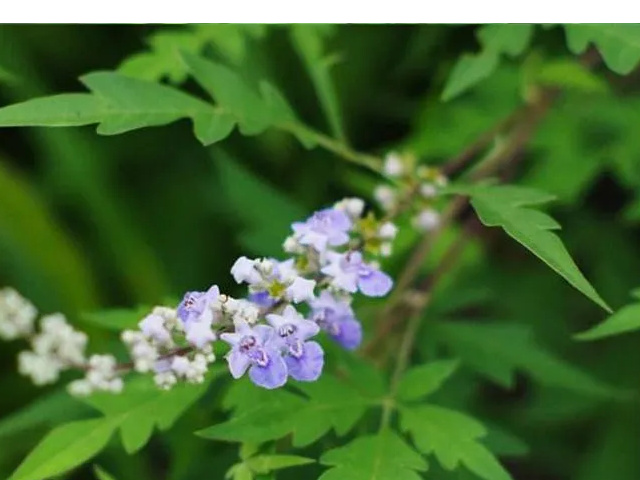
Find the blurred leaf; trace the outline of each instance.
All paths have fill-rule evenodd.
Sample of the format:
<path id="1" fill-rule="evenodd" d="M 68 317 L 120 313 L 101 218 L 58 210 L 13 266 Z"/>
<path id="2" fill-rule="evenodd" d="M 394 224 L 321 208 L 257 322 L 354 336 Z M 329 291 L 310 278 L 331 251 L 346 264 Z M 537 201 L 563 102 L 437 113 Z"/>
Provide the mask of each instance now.
<path id="1" fill-rule="evenodd" d="M 461 464 L 485 480 L 512 480 L 510 474 L 503 468 L 495 457 L 479 440 L 486 435 L 486 431 L 482 425 L 470 417 L 458 412 L 444 408 L 431 405 L 424 405 L 419 407 L 405 408 L 401 409 L 401 423 L 402 429 L 410 434 L 419 450 L 425 454 L 434 454 L 442 466 L 448 470 L 454 470 Z"/>
<path id="2" fill-rule="evenodd" d="M 595 45 L 602 56 L 605 63 L 612 71 L 622 75 L 630 73 L 635 67 L 640 59 L 640 24 L 586 24 L 564 24 L 568 48 L 575 54 L 583 53 L 591 43 Z"/>
<path id="3" fill-rule="evenodd" d="M 53 430 L 40 442 L 15 471 L 10 480 L 40 480 L 56 476 L 80 465 L 93 457 L 104 448 L 121 421 L 121 417 L 117 417 L 77 421 L 60 426 Z"/>
<path id="4" fill-rule="evenodd" d="M 393 432 L 386 430 L 376 435 L 362 436 L 345 445 L 326 452 L 321 458 L 321 463 L 334 467 L 320 475 L 320 480 L 421 480 L 417 472 L 427 471 L 427 464 L 423 458 Z"/>
<path id="5" fill-rule="evenodd" d="M 97 480 L 115 480 L 115 477 L 114 477 L 99 466 L 98 465 L 94 465 L 94 471 Z"/>
<path id="6" fill-rule="evenodd" d="M 324 53 L 323 45 L 326 36 L 330 34 L 334 27 L 330 25 L 314 24 L 294 24 L 289 27 L 295 49 L 302 60 L 312 81 L 321 106 L 328 121 L 333 135 L 340 140 L 345 140 L 345 134 L 337 94 L 330 75 L 330 69 L 333 63 L 333 59 Z"/>
<path id="7" fill-rule="evenodd" d="M 141 449 L 149 440 L 156 426 L 161 430 L 166 430 L 192 405 L 205 393 L 211 380 L 223 371 L 219 369 L 210 369 L 206 382 L 200 385 L 180 384 L 167 391 L 158 389 L 150 378 L 140 378 L 135 381 L 130 381 L 123 393 L 117 396 L 109 394 L 95 394 L 83 400 L 101 412 L 108 418 L 120 418 L 119 425 L 123 445 L 128 454 L 132 454 Z"/>
<path id="8" fill-rule="evenodd" d="M 528 249 L 582 293 L 610 313 L 611 309 L 599 295 L 580 271 L 557 235 L 549 231 L 560 229 L 560 224 L 544 213 L 527 207 L 534 206 L 551 201 L 554 197 L 542 192 L 524 187 L 480 185 L 468 188 L 457 188 L 452 191 L 471 196 L 472 205 L 482 223 L 487 226 L 500 226 L 509 235 Z"/>
<path id="9" fill-rule="evenodd" d="M 76 419 L 90 413 L 90 409 L 85 407 L 79 402 L 64 391 L 55 391 L 38 398 L 11 415 L 4 417 L 0 422 L 0 439 L 5 438 L 9 438 L 27 430 L 39 428 L 44 429 L 58 423 Z"/>
<path id="10" fill-rule="evenodd" d="M 616 312 L 603 322 L 584 332 L 575 335 L 576 340 L 594 340 L 634 331 L 640 330 L 640 303 L 626 306 Z"/>
<path id="11" fill-rule="evenodd" d="M 281 246 L 290 231 L 292 222 L 304 219 L 307 215 L 303 208 L 285 194 L 272 187 L 268 183 L 220 150 L 214 150 L 212 155 L 220 176 L 223 197 L 230 211 L 240 219 L 245 229 L 240 236 L 241 245 L 250 252 L 266 256 L 271 256 L 279 255 L 282 250 Z"/>
<path id="12" fill-rule="evenodd" d="M 401 378 L 398 387 L 398 398 L 402 401 L 412 401 L 425 397 L 438 390 L 442 385 L 456 370 L 459 365 L 459 361 L 455 360 L 441 360 L 414 367 L 407 371 Z"/>
<path id="13" fill-rule="evenodd" d="M 16 274 L 25 276 L 22 280 L 16 281 L 16 286 L 27 286 L 33 298 L 38 298 L 38 294 L 55 292 L 66 310 L 71 313 L 83 308 L 91 308 L 96 304 L 97 290 L 92 273 L 77 247 L 52 216 L 44 202 L 24 179 L 0 161 L 0 248 L 3 253 L 2 263 L 6 265 L 16 262 Z"/>
<path id="14" fill-rule="evenodd" d="M 542 384 L 575 391 L 579 393 L 601 397 L 617 396 L 621 393 L 614 389 L 558 358 L 535 343 L 530 330 L 527 326 L 515 324 L 489 323 L 472 323 L 456 321 L 434 323 L 434 334 L 460 357 L 463 362 L 505 387 L 510 388 L 514 386 L 516 370 L 522 370 Z"/>
<path id="15" fill-rule="evenodd" d="M 97 133 L 104 135 L 114 135 L 145 127 L 165 125 L 182 118 L 192 118 L 195 136 L 204 144 L 208 145 L 224 138 L 230 133 L 233 127 L 232 117 L 196 98 L 169 87 L 124 76 L 114 72 L 95 72 L 83 76 L 81 80 L 94 94 L 64 94 L 30 100 L 0 108 L 0 126 L 35 126 L 56 127 L 77 126 L 98 123 Z"/>
<path id="16" fill-rule="evenodd" d="M 575 60 L 563 59 L 561 60 L 546 60 L 540 65 L 535 74 L 535 79 L 541 86 L 557 87 L 589 93 L 599 93 L 608 91 L 608 86 L 606 82 L 591 71 L 584 67 Z"/>
<path id="17" fill-rule="evenodd" d="M 277 470 L 314 463 L 315 461 L 312 459 L 304 457 L 292 455 L 266 455 L 259 455 L 248 459 L 245 463 L 251 470 L 259 474 L 266 474 L 271 472 Z"/>
<path id="18" fill-rule="evenodd" d="M 521 439 L 509 432 L 495 425 L 490 425 L 485 422 L 485 427 L 487 430 L 487 435 L 483 438 L 483 442 L 487 448 L 497 456 L 516 457 L 523 457 L 528 455 L 530 450 L 527 444 Z"/>
<path id="19" fill-rule="evenodd" d="M 85 313 L 80 317 L 86 322 L 113 331 L 120 332 L 126 329 L 135 329 L 138 323 L 151 311 L 151 307 L 146 306 L 142 306 L 136 309 L 112 309 L 94 312 Z"/>
<path id="20" fill-rule="evenodd" d="M 478 35 L 482 48 L 481 53 L 473 55 L 465 54 L 458 61 L 454 67 L 448 79 L 441 97 L 441 101 L 449 101 L 488 77 L 494 72 L 499 64 L 501 56 L 505 54 L 514 57 L 521 54 L 528 46 L 533 33 L 534 26 L 530 24 L 492 24 L 481 26 L 478 30 Z"/>

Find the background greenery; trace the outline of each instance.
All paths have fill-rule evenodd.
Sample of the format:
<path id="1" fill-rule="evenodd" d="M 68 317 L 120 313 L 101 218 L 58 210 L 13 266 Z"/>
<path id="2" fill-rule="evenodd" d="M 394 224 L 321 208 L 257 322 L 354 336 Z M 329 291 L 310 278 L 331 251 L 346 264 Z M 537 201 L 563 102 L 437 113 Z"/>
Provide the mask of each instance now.
<path id="1" fill-rule="evenodd" d="M 190 79 L 175 49 L 204 53 L 233 67 L 247 79 L 269 78 L 282 91 L 300 119 L 316 129 L 349 142 L 356 150 L 381 154 L 391 149 L 408 149 L 426 163 L 444 163 L 545 86 L 562 90 L 509 173 L 515 184 L 533 186 L 558 196 L 548 209 L 563 227 L 560 235 L 579 266 L 614 311 L 633 302 L 630 292 L 640 284 L 639 225 L 640 219 L 640 90 L 635 66 L 640 57 L 638 25 L 612 26 L 596 32 L 550 25 L 494 29 L 472 25 L 342 26 L 297 27 L 287 26 L 22 26 L 0 26 L 0 106 L 61 92 L 85 92 L 77 78 L 91 71 L 114 70 L 155 81 L 163 79 L 205 99 L 204 91 Z M 194 138 L 188 121 L 112 136 L 97 135 L 94 127 L 0 129 L 0 284 L 14 286 L 44 312 L 61 311 L 91 332 L 95 350 L 116 349 L 117 336 L 86 321 L 88 312 L 151 305 L 215 283 L 231 294 L 241 293 L 227 272 L 238 255 L 276 255 L 291 222 L 346 195 L 370 196 L 377 177 L 323 149 L 304 149 L 290 133 L 272 129 L 248 138 L 235 131 L 221 142 L 205 148 Z M 461 359 L 462 366 L 434 396 L 435 403 L 474 414 L 491 428 L 487 442 L 516 480 L 634 480 L 640 478 L 640 407 L 627 395 L 640 387 L 638 332 L 587 344 L 571 337 L 605 319 L 607 315 L 498 229 L 485 229 L 468 243 L 455 270 L 443 281 L 418 338 L 416 364 L 440 356 L 441 349 Z M 167 432 L 155 435 L 138 455 L 128 456 L 115 438 L 101 454 L 98 462 L 116 478 L 218 479 L 238 460 L 237 444 L 205 440 L 191 433 L 227 418 L 220 405 L 229 383 L 216 384 Z M 88 405 L 70 400 L 58 388 L 37 389 L 16 373 L 15 360 L 20 344 L 2 344 L 0 351 L 0 478 L 6 478 L 51 427 L 91 415 Z M 399 255 L 386 267 L 397 274 L 416 236 L 408 233 L 400 237 Z M 301 452 L 311 458 L 344 443 L 331 435 Z M 325 467 L 315 464 L 284 472 L 281 478 L 315 478 Z M 575 59 L 593 39 L 600 51 L 590 71 Z M 474 478 L 464 470 L 445 472 L 432 463 L 425 479 Z M 369 333 L 380 302 L 363 302 L 359 311 Z M 68 476 L 82 480 L 94 475 L 90 462 Z"/>

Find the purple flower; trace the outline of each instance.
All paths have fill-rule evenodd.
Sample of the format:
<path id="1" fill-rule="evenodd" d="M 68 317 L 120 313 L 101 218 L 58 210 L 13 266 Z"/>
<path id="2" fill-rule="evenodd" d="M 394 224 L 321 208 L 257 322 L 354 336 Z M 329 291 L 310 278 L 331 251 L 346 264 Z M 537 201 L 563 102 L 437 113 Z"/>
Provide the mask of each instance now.
<path id="1" fill-rule="evenodd" d="M 213 311 L 211 307 L 218 298 L 220 293 L 218 288 L 215 284 L 206 292 L 187 292 L 178 306 L 177 311 L 177 315 L 186 327 L 193 322 L 205 322 L 211 324 L 213 321 Z"/>
<path id="2" fill-rule="evenodd" d="M 273 328 L 265 325 L 258 325 L 252 328 L 245 322 L 241 320 L 235 322 L 236 333 L 225 333 L 221 335 L 221 339 L 233 347 L 226 357 L 232 376 L 237 379 L 243 376 L 245 372 L 249 369 L 249 376 L 252 382 L 259 386 L 269 389 L 281 387 L 286 383 L 287 375 L 287 366 L 280 352 L 280 344 Z"/>
<path id="3" fill-rule="evenodd" d="M 332 283 L 337 287 L 350 293 L 355 293 L 358 289 L 365 295 L 371 297 L 381 297 L 386 295 L 391 289 L 393 285 L 393 281 L 388 275 L 369 264 L 365 263 L 362 258 L 362 254 L 356 250 L 342 254 L 334 252 L 327 252 L 327 259 L 330 263 L 321 269 L 321 272 L 332 277 Z"/>
<path id="4" fill-rule="evenodd" d="M 324 252 L 328 246 L 338 246 L 346 244 L 349 240 L 348 232 L 352 227 L 353 223 L 346 212 L 333 208 L 328 208 L 315 213 L 304 222 L 296 222 L 291 226 L 299 243 L 303 245 L 309 245 L 319 252 Z"/>
<path id="5" fill-rule="evenodd" d="M 330 337 L 346 349 L 353 350 L 359 346 L 362 340 L 362 328 L 360 322 L 356 319 L 352 309 L 348 303 L 344 301 L 336 299 L 332 294 L 325 290 L 319 297 L 310 302 L 312 310 L 312 318 L 316 321 L 320 328 L 328 333 Z"/>
<path id="6" fill-rule="evenodd" d="M 276 299 L 272 298 L 267 291 L 260 291 L 258 292 L 250 293 L 247 298 L 251 302 L 259 306 L 260 307 L 269 308 L 276 304 Z"/>
<path id="7" fill-rule="evenodd" d="M 289 375 L 293 378 L 300 381 L 316 381 L 321 374 L 324 362 L 324 352 L 317 342 L 307 340 L 318 333 L 320 329 L 316 323 L 305 319 L 297 312 L 293 306 L 289 305 L 284 310 L 282 314 L 270 314 L 266 316 L 267 320 L 274 328 L 281 341 L 282 347 L 286 353 L 284 359 L 287 366 Z"/>

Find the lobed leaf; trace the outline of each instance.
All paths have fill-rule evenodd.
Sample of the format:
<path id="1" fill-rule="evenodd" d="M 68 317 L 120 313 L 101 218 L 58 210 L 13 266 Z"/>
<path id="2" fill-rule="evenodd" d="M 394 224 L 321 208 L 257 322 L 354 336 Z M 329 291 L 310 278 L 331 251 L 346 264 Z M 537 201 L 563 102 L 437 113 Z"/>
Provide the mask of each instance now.
<path id="1" fill-rule="evenodd" d="M 568 49 L 575 54 L 583 53 L 593 43 L 597 48 L 607 66 L 613 71 L 622 75 L 628 74 L 637 66 L 640 59 L 640 24 L 568 24 L 564 25 Z"/>
<path id="2" fill-rule="evenodd" d="M 441 360 L 411 368 L 402 376 L 398 385 L 398 398 L 402 401 L 411 401 L 423 398 L 438 390 L 447 379 L 455 372 L 459 365 L 459 360 Z"/>
<path id="3" fill-rule="evenodd" d="M 425 454 L 434 454 L 444 469 L 451 470 L 458 468 L 461 464 L 480 477 L 486 480 L 512 480 L 511 476 L 501 465 L 495 457 L 479 440 L 487 434 L 483 426 L 471 417 L 455 411 L 432 405 L 424 405 L 419 407 L 401 408 L 401 428 L 412 436 L 414 442 L 418 449 Z"/>
<path id="4" fill-rule="evenodd" d="M 612 310 L 586 279 L 573 260 L 558 236 L 550 231 L 559 229 L 560 225 L 548 215 L 530 207 L 545 203 L 553 199 L 551 195 L 530 188 L 513 186 L 477 185 L 478 186 L 452 188 L 451 191 L 471 196 L 471 203 L 483 224 L 490 227 L 499 226 L 510 236 L 539 258 L 574 287 L 608 312 Z"/>
<path id="5" fill-rule="evenodd" d="M 321 457 L 321 463 L 334 467 L 321 474 L 318 480 L 420 480 L 421 476 L 417 472 L 426 471 L 428 466 L 425 460 L 394 432 L 386 430 L 374 435 L 364 436 L 357 438 L 347 445 L 329 451 Z"/>
<path id="6" fill-rule="evenodd" d="M 595 340 L 630 332 L 640 330 L 640 303 L 628 305 L 617 311 L 603 322 L 582 333 L 576 334 L 574 338 L 585 341 L 590 340 Z"/>

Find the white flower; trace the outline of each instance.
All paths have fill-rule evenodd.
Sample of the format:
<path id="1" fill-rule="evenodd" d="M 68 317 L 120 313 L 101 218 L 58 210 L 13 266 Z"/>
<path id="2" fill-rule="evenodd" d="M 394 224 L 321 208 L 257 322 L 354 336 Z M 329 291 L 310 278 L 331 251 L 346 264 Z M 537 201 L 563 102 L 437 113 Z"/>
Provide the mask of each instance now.
<path id="1" fill-rule="evenodd" d="M 28 336 L 33 332 L 35 320 L 37 316 L 37 311 L 34 305 L 23 297 L 16 291 L 10 288 L 0 289 L 0 338 L 7 340 L 12 340 Z"/>
<path id="2" fill-rule="evenodd" d="M 345 198 L 339 202 L 338 202 L 333 206 L 337 209 L 345 211 L 352 219 L 356 219 L 360 217 L 364 211 L 365 203 L 363 199 L 352 197 L 354 198 Z"/>
<path id="3" fill-rule="evenodd" d="M 262 279 L 256 268 L 256 260 L 252 260 L 244 256 L 238 258 L 231 269 L 231 273 L 234 279 L 237 283 L 241 283 L 245 282 L 249 284 L 257 283 Z"/>
<path id="4" fill-rule="evenodd" d="M 62 366 L 56 358 L 44 355 L 40 355 L 31 351 L 23 351 L 18 356 L 18 370 L 22 375 L 29 376 L 36 385 L 44 385 L 53 383 L 58 380 Z"/>
<path id="5" fill-rule="evenodd" d="M 430 231 L 434 229 L 439 225 L 440 221 L 440 215 L 437 211 L 428 208 L 423 210 L 417 215 L 413 218 L 412 222 L 414 227 L 422 231 Z"/>
<path id="6" fill-rule="evenodd" d="M 392 188 L 387 185 L 380 185 L 375 188 L 374 193 L 374 197 L 383 209 L 387 211 L 393 209 L 396 203 L 396 193 Z"/>
<path id="7" fill-rule="evenodd" d="M 139 328 L 146 337 L 155 341 L 160 344 L 168 345 L 172 343 L 172 337 L 170 332 L 165 325 L 165 318 L 157 314 L 153 313 L 146 316 L 139 324 Z"/>
<path id="8" fill-rule="evenodd" d="M 419 190 L 421 195 L 424 197 L 429 199 L 434 197 L 438 194 L 437 188 L 434 184 L 430 183 L 423 183 L 422 185 L 421 183 Z"/>
<path id="9" fill-rule="evenodd" d="M 391 222 L 386 222 L 379 228 L 378 232 L 378 236 L 383 239 L 386 239 L 390 240 L 394 239 L 398 231 L 398 227 Z"/>
<path id="10" fill-rule="evenodd" d="M 177 382 L 177 378 L 171 371 L 164 372 L 158 373 L 154 376 L 154 381 L 156 385 L 160 388 L 164 390 L 168 390 L 172 388 Z"/>
<path id="11" fill-rule="evenodd" d="M 76 380 L 67 385 L 67 389 L 70 395 L 78 397 L 85 397 L 91 394 L 93 390 L 91 383 L 85 379 Z"/>
<path id="12" fill-rule="evenodd" d="M 198 348 L 202 348 L 216 339 L 216 336 L 211 327 L 211 323 L 205 322 L 193 322 L 188 325 L 186 336 L 187 341 Z"/>
<path id="13" fill-rule="evenodd" d="M 283 244 L 283 249 L 286 253 L 295 254 L 299 254 L 304 253 L 304 247 L 296 240 L 295 236 L 291 235 L 286 238 Z"/>
<path id="14" fill-rule="evenodd" d="M 384 174 L 390 177 L 397 177 L 401 176 L 404 172 L 405 168 L 403 162 L 401 158 L 398 154 L 394 152 L 390 152 L 384 159 L 383 170 Z"/>

